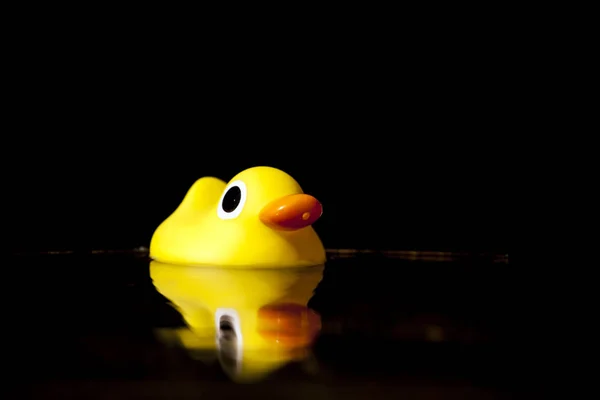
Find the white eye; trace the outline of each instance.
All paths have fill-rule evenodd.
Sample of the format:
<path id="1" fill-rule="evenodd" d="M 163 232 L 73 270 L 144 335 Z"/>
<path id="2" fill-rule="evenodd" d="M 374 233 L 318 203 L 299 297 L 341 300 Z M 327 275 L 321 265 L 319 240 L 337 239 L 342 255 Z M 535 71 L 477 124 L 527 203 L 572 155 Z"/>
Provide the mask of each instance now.
<path id="1" fill-rule="evenodd" d="M 218 217 L 224 220 L 236 218 L 242 211 L 246 200 L 247 194 L 245 182 L 237 180 L 231 183 L 224 192 L 218 204 Z"/>

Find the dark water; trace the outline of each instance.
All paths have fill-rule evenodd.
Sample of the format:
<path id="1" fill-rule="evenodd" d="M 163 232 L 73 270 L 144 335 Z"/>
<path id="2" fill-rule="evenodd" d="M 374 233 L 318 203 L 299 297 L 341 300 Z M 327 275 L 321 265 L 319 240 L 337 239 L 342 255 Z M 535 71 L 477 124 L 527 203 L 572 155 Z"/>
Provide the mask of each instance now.
<path id="1" fill-rule="evenodd" d="M 518 276 L 509 265 L 482 261 L 428 262 L 393 260 L 380 257 L 365 257 L 329 261 L 307 305 L 321 315 L 321 333 L 304 357 L 281 365 L 251 385 L 237 383 L 225 372 L 228 361 L 219 362 L 214 348 L 194 352 L 179 343 L 165 339 L 185 326 L 182 316 L 156 288 L 150 276 L 149 261 L 143 256 L 127 255 L 56 255 L 15 257 L 5 262 L 3 284 L 8 295 L 3 320 L 6 353 L 4 360 L 10 366 L 8 398 L 177 398 L 257 396 L 272 398 L 395 398 L 402 396 L 425 398 L 506 398 L 539 396 L 542 370 L 526 333 L 527 320 L 514 282 Z"/>

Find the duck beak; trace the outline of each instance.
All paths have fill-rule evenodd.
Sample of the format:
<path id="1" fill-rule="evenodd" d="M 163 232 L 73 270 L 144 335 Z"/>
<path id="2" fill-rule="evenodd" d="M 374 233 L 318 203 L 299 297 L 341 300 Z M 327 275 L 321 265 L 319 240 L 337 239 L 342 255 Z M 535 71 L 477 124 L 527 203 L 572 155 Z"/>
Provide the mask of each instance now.
<path id="1" fill-rule="evenodd" d="M 275 200 L 265 206 L 261 211 L 259 215 L 260 220 L 272 229 L 288 231 L 297 230 L 309 226 L 319 219 L 323 212 L 321 203 L 315 197 L 305 194 L 293 194 Z"/>

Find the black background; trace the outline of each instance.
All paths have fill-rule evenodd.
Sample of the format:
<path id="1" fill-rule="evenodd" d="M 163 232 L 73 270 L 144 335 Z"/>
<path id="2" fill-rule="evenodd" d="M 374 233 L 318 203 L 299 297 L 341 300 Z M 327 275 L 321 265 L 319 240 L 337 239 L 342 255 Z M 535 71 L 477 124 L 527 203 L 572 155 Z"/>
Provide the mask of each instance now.
<path id="1" fill-rule="evenodd" d="M 13 250 L 92 249 L 130 248 L 148 245 L 154 229 L 175 209 L 194 180 L 209 174 L 227 180 L 248 166 L 271 165 L 292 174 L 307 193 L 315 195 L 324 205 L 324 216 L 315 225 L 327 248 L 361 248 L 508 252 L 509 176 L 512 161 L 507 135 L 521 129 L 516 123 L 518 93 L 511 91 L 516 59 L 501 56 L 503 48 L 495 42 L 471 34 L 468 41 L 452 40 L 438 33 L 427 36 L 425 32 L 382 42 L 354 38 L 334 43 L 313 39 L 311 48 L 298 37 L 257 43 L 243 37 L 231 38 L 227 46 L 207 38 L 184 41 L 154 37 L 105 37 L 99 32 L 96 37 L 68 34 L 61 40 L 40 35 L 12 61 L 16 71 L 15 90 L 7 113 L 15 120 L 6 133 L 5 151 L 9 181 L 7 214 Z"/>
<path id="2" fill-rule="evenodd" d="M 512 200 L 523 196 L 509 189 L 517 169 L 510 138 L 536 130 L 519 120 L 530 110 L 527 59 L 506 39 L 515 27 L 507 18 L 493 25 L 491 15 L 500 15 L 500 10 L 455 10 L 465 21 L 431 7 L 420 16 L 400 12 L 347 18 L 340 9 L 326 15 L 311 10 L 311 17 L 295 24 L 284 14 L 264 24 L 248 17 L 246 24 L 215 22 L 212 14 L 164 15 L 148 18 L 145 10 L 108 10 L 111 17 L 92 23 L 96 11 L 71 18 L 64 24 L 33 7 L 6 37 L 15 50 L 4 62 L 6 88 L 2 149 L 6 184 L 3 188 L 5 231 L 11 251 L 125 249 L 148 245 L 154 229 L 175 209 L 195 180 L 208 174 L 228 180 L 243 169 L 261 164 L 282 168 L 324 204 L 324 216 L 314 225 L 327 248 L 478 251 L 511 252 Z M 531 289 L 540 290 L 539 276 L 529 285 L 527 270 L 499 264 L 419 263 L 360 258 L 342 263 L 328 262 L 327 274 L 311 303 L 326 319 L 345 315 L 356 327 L 374 331 L 350 344 L 336 336 L 317 345 L 322 357 L 344 365 L 353 381 L 387 375 L 393 384 L 379 386 L 388 391 L 402 374 L 390 373 L 382 360 L 394 360 L 398 369 L 426 364 L 425 375 L 440 366 L 456 375 L 466 375 L 457 364 L 467 366 L 485 379 L 507 384 L 517 368 L 529 385 L 533 374 L 550 369 L 547 334 L 539 334 L 548 296 L 538 296 L 536 308 L 528 305 Z M 66 256 L 19 257 L 10 270 L 19 276 L 9 282 L 25 282 L 24 313 L 17 307 L 5 315 L 15 327 L 14 355 L 28 376 L 54 377 L 142 376 L 158 383 L 148 368 L 160 368 L 191 383 L 189 362 L 178 369 L 162 361 L 143 365 L 150 351 L 163 351 L 161 346 L 141 346 L 167 306 L 150 285 L 146 259 L 133 261 L 78 254 Z M 455 353 L 433 346 L 428 356 L 410 341 L 395 354 L 382 344 L 397 321 L 407 328 L 446 321 L 449 331 L 462 325 L 491 335 L 491 353 L 459 343 Z M 66 368 L 57 368 L 56 359 L 66 360 Z"/>

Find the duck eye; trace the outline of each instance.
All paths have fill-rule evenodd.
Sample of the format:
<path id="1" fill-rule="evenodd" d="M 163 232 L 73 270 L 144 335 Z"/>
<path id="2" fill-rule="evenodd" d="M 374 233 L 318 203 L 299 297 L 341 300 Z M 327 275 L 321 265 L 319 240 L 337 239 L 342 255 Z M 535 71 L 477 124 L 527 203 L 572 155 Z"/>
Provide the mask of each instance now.
<path id="1" fill-rule="evenodd" d="M 243 181 L 234 181 L 225 190 L 220 200 L 218 208 L 218 216 L 222 219 L 234 219 L 241 213 L 246 199 L 246 187 Z"/>
<path id="2" fill-rule="evenodd" d="M 237 186 L 229 188 L 222 200 L 222 206 L 223 210 L 227 213 L 233 212 L 238 206 L 241 199 L 241 189 Z"/>

